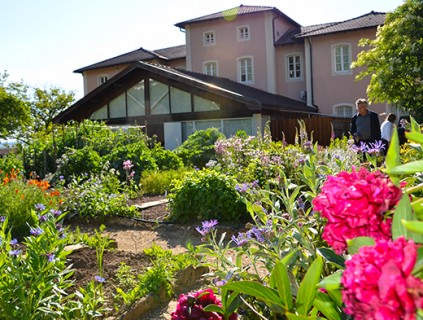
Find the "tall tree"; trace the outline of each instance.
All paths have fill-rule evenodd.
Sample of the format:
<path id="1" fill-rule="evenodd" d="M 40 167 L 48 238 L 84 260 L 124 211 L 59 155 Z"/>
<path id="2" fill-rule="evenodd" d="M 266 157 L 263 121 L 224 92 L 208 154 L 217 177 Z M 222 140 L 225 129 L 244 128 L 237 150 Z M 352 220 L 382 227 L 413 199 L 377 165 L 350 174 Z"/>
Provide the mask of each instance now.
<path id="1" fill-rule="evenodd" d="M 28 87 L 22 83 L 17 83 L 5 84 L 9 74 L 5 71 L 0 75 L 0 138 L 5 138 L 15 133 L 25 131 L 31 122 L 29 104 L 26 95 Z"/>
<path id="2" fill-rule="evenodd" d="M 75 95 L 72 91 L 68 93 L 64 90 L 57 87 L 52 87 L 48 89 L 44 89 L 36 88 L 34 90 L 33 100 L 31 103 L 31 111 L 36 131 L 43 129 L 47 130 L 52 123 L 53 118 L 59 114 L 62 111 L 69 107 L 74 101 Z"/>
<path id="3" fill-rule="evenodd" d="M 373 102 L 387 102 L 413 114 L 419 115 L 423 114 L 423 0 L 406 0 L 392 12 L 386 14 L 385 24 L 378 28 L 375 40 L 363 39 L 358 43 L 362 46 L 369 46 L 368 50 L 358 54 L 357 61 L 353 62 L 353 67 L 365 67 L 357 76 L 358 81 L 368 76 L 370 81 L 367 91 L 369 100 Z"/>

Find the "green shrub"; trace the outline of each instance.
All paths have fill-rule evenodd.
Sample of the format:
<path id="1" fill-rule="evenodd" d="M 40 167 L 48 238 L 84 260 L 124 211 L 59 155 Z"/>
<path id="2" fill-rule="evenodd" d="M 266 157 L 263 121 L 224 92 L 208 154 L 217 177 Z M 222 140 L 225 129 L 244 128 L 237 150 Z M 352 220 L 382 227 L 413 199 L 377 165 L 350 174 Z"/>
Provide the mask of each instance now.
<path id="1" fill-rule="evenodd" d="M 140 183 L 141 184 L 141 188 L 144 194 L 155 195 L 162 195 L 169 191 L 172 181 L 177 179 L 181 179 L 189 170 L 185 168 L 182 168 L 178 170 L 152 171 L 148 171 L 143 173 Z"/>
<path id="2" fill-rule="evenodd" d="M 246 220 L 248 216 L 245 205 L 242 201 L 240 195 L 236 190 L 236 180 L 224 174 L 208 169 L 204 169 L 191 172 L 184 176 L 183 180 L 177 180 L 173 185 L 170 193 L 168 196 L 171 213 L 170 220 L 182 223 L 212 219 L 217 219 L 220 221 L 232 222 Z"/>
<path id="3" fill-rule="evenodd" d="M 23 161 L 20 153 L 9 153 L 0 157 L 0 170 L 3 172 L 11 172 L 12 169 L 17 170 L 21 172 L 23 171 Z"/>
<path id="4" fill-rule="evenodd" d="M 160 144 L 156 144 L 158 145 L 155 145 L 152 151 L 152 155 L 156 163 L 159 170 L 177 170 L 183 167 L 185 165 L 184 164 L 181 158 L 174 152 L 170 150 L 165 150 Z"/>
<path id="5" fill-rule="evenodd" d="M 66 153 L 58 160 L 58 166 L 57 170 L 54 175 L 56 179 L 62 175 L 69 183 L 71 176 L 79 176 L 85 174 L 93 173 L 97 173 L 101 171 L 102 165 L 102 160 L 98 153 L 90 147 L 85 147 L 81 149 L 68 149 Z"/>
<path id="6" fill-rule="evenodd" d="M 210 160 L 215 160 L 215 143 L 217 140 L 226 137 L 216 128 L 209 128 L 205 130 L 200 130 L 195 132 L 191 135 L 188 138 L 182 145 L 175 149 L 175 153 L 181 158 L 186 166 L 191 166 L 199 168 L 203 168 Z"/>
<path id="7" fill-rule="evenodd" d="M 136 213 L 134 208 L 127 205 L 127 196 L 124 190 L 123 184 L 119 181 L 118 174 L 114 169 L 108 169 L 107 164 L 99 174 L 92 173 L 86 176 L 74 177 L 65 190 L 67 196 L 62 209 L 69 214 L 74 215 L 78 215 L 84 218 L 93 218 L 111 215 L 117 215 L 134 216 Z"/>

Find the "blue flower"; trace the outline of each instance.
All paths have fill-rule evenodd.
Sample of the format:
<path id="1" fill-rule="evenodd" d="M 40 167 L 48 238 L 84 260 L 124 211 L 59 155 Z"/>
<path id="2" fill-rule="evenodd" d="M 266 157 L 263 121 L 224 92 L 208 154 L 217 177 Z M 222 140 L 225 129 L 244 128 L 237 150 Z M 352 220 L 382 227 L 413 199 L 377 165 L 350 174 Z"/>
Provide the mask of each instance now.
<path id="1" fill-rule="evenodd" d="M 96 282 L 103 283 L 105 282 L 105 278 L 104 278 L 100 276 L 96 275 L 95 278 Z"/>
<path id="2" fill-rule="evenodd" d="M 17 245 L 18 241 L 18 240 L 14 238 L 10 241 L 10 245 L 12 246 Z"/>
<path id="3" fill-rule="evenodd" d="M 44 233 L 44 230 L 39 227 L 37 228 L 30 228 L 30 231 L 31 235 L 38 236 Z"/>
<path id="4" fill-rule="evenodd" d="M 17 256 L 21 254 L 22 250 L 18 249 L 16 250 L 10 250 L 9 253 L 11 256 Z"/>
<path id="5" fill-rule="evenodd" d="M 211 230 L 213 228 L 218 224 L 218 221 L 216 220 L 211 220 L 209 221 L 203 221 L 202 223 L 202 227 L 197 227 L 195 228 L 203 237 L 207 235 Z"/>
<path id="6" fill-rule="evenodd" d="M 39 204 L 35 204 L 35 208 L 40 211 L 46 210 L 44 209 L 46 208 L 44 204 L 38 203 Z"/>
<path id="7" fill-rule="evenodd" d="M 238 237 L 232 236 L 231 239 L 237 246 L 242 246 L 248 243 L 251 239 L 251 234 L 249 233 L 238 233 Z"/>

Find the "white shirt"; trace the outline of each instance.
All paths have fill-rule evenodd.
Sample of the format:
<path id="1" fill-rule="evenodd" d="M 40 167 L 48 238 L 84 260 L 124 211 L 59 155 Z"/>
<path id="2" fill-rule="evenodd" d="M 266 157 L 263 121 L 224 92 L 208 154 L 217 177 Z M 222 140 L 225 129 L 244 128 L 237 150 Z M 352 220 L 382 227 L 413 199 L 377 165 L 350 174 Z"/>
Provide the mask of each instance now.
<path id="1" fill-rule="evenodd" d="M 389 141 L 391 140 L 392 132 L 393 134 L 394 124 L 391 122 L 386 120 L 382 123 L 381 128 L 381 138 L 386 140 Z"/>

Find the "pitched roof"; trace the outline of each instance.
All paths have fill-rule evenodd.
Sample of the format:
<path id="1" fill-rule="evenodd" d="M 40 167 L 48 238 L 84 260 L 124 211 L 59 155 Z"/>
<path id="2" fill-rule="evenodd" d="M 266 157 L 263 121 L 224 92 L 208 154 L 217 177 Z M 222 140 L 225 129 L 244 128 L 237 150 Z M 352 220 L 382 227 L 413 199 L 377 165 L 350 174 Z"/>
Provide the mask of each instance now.
<path id="1" fill-rule="evenodd" d="M 264 108 L 273 110 L 315 113 L 316 109 L 308 106 L 303 102 L 295 100 L 282 96 L 270 93 L 223 78 L 208 76 L 203 74 L 177 69 L 162 65 L 139 61 L 132 64 L 128 67 L 97 88 L 90 92 L 67 109 L 54 118 L 55 123 L 65 122 L 76 118 L 78 114 L 86 116 L 91 112 L 96 111 L 91 109 L 92 103 L 108 97 L 107 93 L 110 88 L 123 87 L 122 85 L 127 79 L 137 75 L 142 70 L 154 73 L 165 77 L 174 81 L 184 82 L 193 87 L 214 93 L 223 97 L 237 101 L 244 104 L 248 109 L 260 111 Z"/>
<path id="2" fill-rule="evenodd" d="M 246 6 L 241 4 L 239 7 L 235 7 L 230 9 L 221 11 L 196 18 L 177 23 L 174 25 L 184 29 L 186 25 L 200 23 L 220 19 L 226 19 L 231 20 L 238 16 L 248 14 L 258 13 L 262 12 L 271 11 L 280 16 L 288 20 L 295 25 L 300 26 L 299 24 L 275 7 L 263 6 Z"/>
<path id="3" fill-rule="evenodd" d="M 337 22 L 319 24 L 315 25 L 292 28 L 278 39 L 275 44 L 275 46 L 295 43 L 302 42 L 304 38 L 309 37 L 343 32 L 359 30 L 369 28 L 373 28 L 384 24 L 386 14 L 372 11 L 371 12 L 358 17 L 343 21 Z"/>
<path id="4" fill-rule="evenodd" d="M 153 51 L 142 48 L 137 49 L 132 51 L 91 65 L 78 69 L 73 72 L 77 73 L 81 73 L 87 70 L 108 67 L 117 65 L 134 63 L 135 62 L 155 59 L 159 59 L 169 61 L 179 59 L 184 59 L 186 56 L 186 45 L 180 45 L 178 46 L 171 47 L 155 50 Z"/>
<path id="5" fill-rule="evenodd" d="M 212 76 L 194 72 L 183 70 L 178 71 L 191 76 L 194 78 L 215 86 L 229 91 L 261 102 L 261 105 L 266 107 L 277 108 L 281 110 L 299 111 L 312 112 L 316 112 L 316 109 L 308 106 L 303 102 L 279 95 L 270 93 L 259 89 L 236 82 L 226 78 Z"/>

